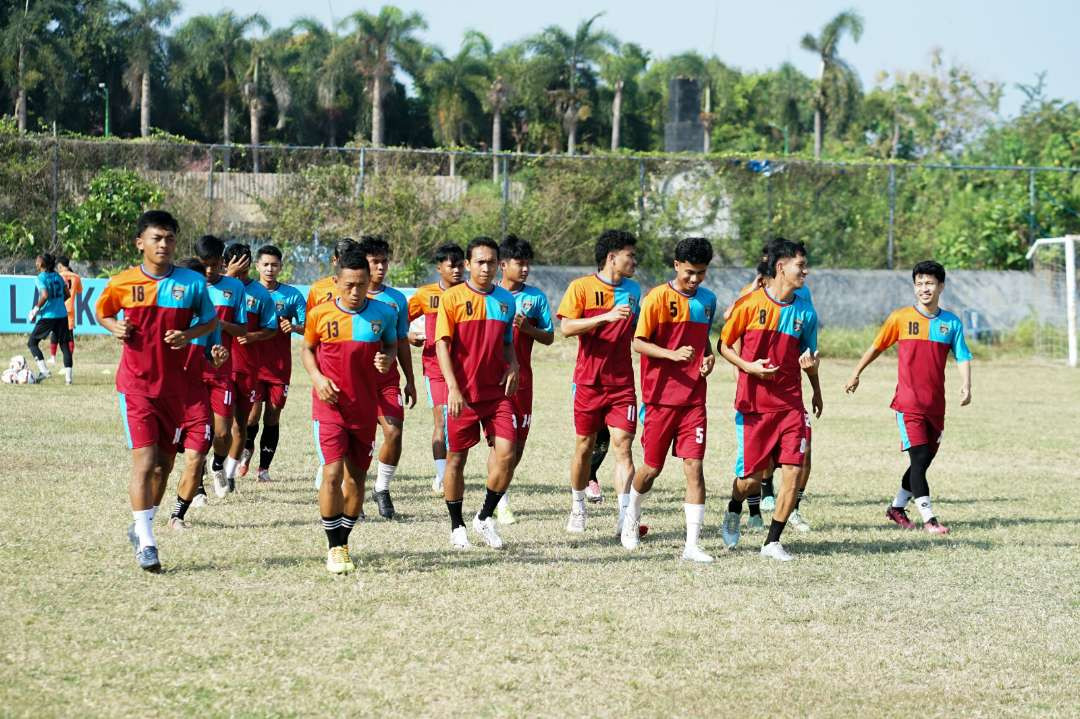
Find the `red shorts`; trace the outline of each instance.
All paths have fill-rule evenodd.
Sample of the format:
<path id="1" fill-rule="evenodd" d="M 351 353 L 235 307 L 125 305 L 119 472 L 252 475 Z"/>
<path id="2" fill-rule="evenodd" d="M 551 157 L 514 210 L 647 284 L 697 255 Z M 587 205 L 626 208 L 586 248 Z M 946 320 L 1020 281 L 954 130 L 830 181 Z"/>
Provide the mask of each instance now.
<path id="1" fill-rule="evenodd" d="M 705 454 L 707 425 L 706 408 L 704 404 L 685 406 L 673 406 L 645 404 L 641 418 L 642 432 L 641 440 L 644 452 L 644 463 L 655 469 L 660 469 L 664 466 L 668 452 L 673 448 L 673 456 L 684 459 L 703 459 Z"/>
<path id="2" fill-rule="evenodd" d="M 285 406 L 288 395 L 289 385 L 275 382 L 259 381 L 255 383 L 254 403 L 257 402 L 268 401 L 271 406 L 277 409 L 281 409 Z"/>
<path id="3" fill-rule="evenodd" d="M 206 387 L 202 382 L 198 380 L 189 385 L 183 408 L 183 416 L 181 424 L 182 445 L 185 450 L 191 450 L 205 455 L 209 451 L 212 440 L 210 397 Z"/>
<path id="4" fill-rule="evenodd" d="M 397 384 L 388 384 L 378 388 L 378 401 L 377 416 L 381 418 L 395 419 L 402 423 L 404 417 L 404 411 L 402 393 Z"/>
<path id="5" fill-rule="evenodd" d="M 447 404 L 448 400 L 448 388 L 444 379 L 440 377 L 436 378 L 426 377 L 429 401 L 433 408 Z"/>
<path id="6" fill-rule="evenodd" d="M 180 397 L 151 397 L 119 393 L 120 408 L 127 442 L 130 449 L 138 449 L 155 445 L 164 453 L 175 454 L 180 437 L 181 427 L 184 414 L 184 399 Z"/>
<path id="7" fill-rule="evenodd" d="M 533 392 L 533 387 L 530 385 L 525 387 L 519 387 L 516 393 L 510 398 L 514 410 L 516 429 L 516 441 L 520 444 L 524 444 L 528 437 L 532 422 Z"/>
<path id="8" fill-rule="evenodd" d="M 911 413 L 896 412 L 896 416 L 901 440 L 901 451 L 906 451 L 914 446 L 927 445 L 931 448 L 932 453 L 936 454 L 942 438 L 944 429 L 944 416 L 934 416 Z"/>
<path id="9" fill-rule="evenodd" d="M 482 402 L 468 404 L 457 418 L 447 414 L 446 429 L 447 442 L 449 451 L 460 452 L 467 450 L 478 443 L 481 437 L 481 428 L 486 436 L 506 439 L 512 442 L 516 441 L 517 431 L 513 404 L 508 397 L 501 397 Z"/>
<path id="10" fill-rule="evenodd" d="M 208 379 L 204 377 L 204 383 L 208 391 L 212 414 L 222 417 L 232 417 L 235 394 L 235 384 L 230 380 L 219 378 Z"/>
<path id="11" fill-rule="evenodd" d="M 233 403 L 235 415 L 246 428 L 251 409 L 258 400 L 258 382 L 250 374 L 234 373 L 234 378 L 236 394 Z"/>
<path id="12" fill-rule="evenodd" d="M 347 458 L 358 472 L 366 472 L 370 465 L 374 446 L 375 430 L 374 426 L 367 428 L 353 428 L 314 419 L 314 435 L 318 454 L 321 464 L 328 464 Z"/>
<path id="13" fill-rule="evenodd" d="M 767 413 L 736 413 L 737 457 L 735 468 L 735 477 L 747 477 L 773 465 L 802 465 L 807 444 L 806 431 L 809 424 L 809 416 L 805 411 L 793 409 Z"/>
<path id="14" fill-rule="evenodd" d="M 636 394 L 634 386 L 575 385 L 573 392 L 573 407 L 575 431 L 578 436 L 588 436 L 596 433 L 604 426 L 616 428 L 631 434 L 636 432 L 637 411 Z"/>

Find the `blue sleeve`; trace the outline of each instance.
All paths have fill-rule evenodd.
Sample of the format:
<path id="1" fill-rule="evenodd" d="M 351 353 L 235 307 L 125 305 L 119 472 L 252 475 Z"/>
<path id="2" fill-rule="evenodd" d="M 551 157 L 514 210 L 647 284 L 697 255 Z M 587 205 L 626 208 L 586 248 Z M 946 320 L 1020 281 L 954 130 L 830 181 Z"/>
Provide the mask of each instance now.
<path id="1" fill-rule="evenodd" d="M 407 338 L 410 321 L 408 317 L 409 312 L 408 305 L 408 300 L 399 292 L 396 298 L 398 305 L 396 312 L 397 318 L 397 323 L 396 330 L 398 339 L 402 340 Z"/>
<path id="2" fill-rule="evenodd" d="M 800 351 L 808 350 L 813 353 L 818 351 L 817 335 L 818 331 L 818 319 L 815 311 L 811 310 L 800 334 Z"/>
<path id="3" fill-rule="evenodd" d="M 395 344 L 399 336 L 398 331 L 399 319 L 401 314 L 393 308 L 388 305 L 383 305 L 388 309 L 388 314 L 393 316 L 386 317 L 388 321 L 384 321 L 381 337 L 384 343 L 391 344 Z"/>
<path id="4" fill-rule="evenodd" d="M 43 279 L 45 275 L 41 273 L 35 278 L 35 287 L 39 292 L 48 296 L 48 290 L 46 284 Z"/>
<path id="5" fill-rule="evenodd" d="M 232 322 L 245 327 L 247 322 L 246 297 L 246 291 L 242 289 L 238 293 L 234 292 L 232 299 L 233 309 L 233 315 Z"/>
<path id="6" fill-rule="evenodd" d="M 539 293 L 536 307 L 538 323 L 537 328 L 546 332 L 554 332 L 554 327 L 549 304 L 545 294 Z"/>
<path id="7" fill-rule="evenodd" d="M 275 303 L 269 293 L 267 293 L 261 300 L 261 305 L 259 312 L 260 327 L 266 329 L 272 328 L 276 329 L 278 323 Z"/>
<path id="8" fill-rule="evenodd" d="M 954 335 L 951 347 L 957 362 L 962 363 L 971 361 L 972 355 L 968 347 L 964 336 L 962 323 L 958 321 L 954 321 Z"/>
<path id="9" fill-rule="evenodd" d="M 195 313 L 199 320 L 199 324 L 204 324 L 210 321 L 216 317 L 216 312 L 214 304 L 210 298 L 208 290 L 204 282 L 198 285 L 198 295 L 195 301 Z"/>
<path id="10" fill-rule="evenodd" d="M 303 327 L 305 325 L 306 317 L 306 299 L 299 291 L 295 291 L 293 295 L 293 303 L 295 310 L 295 320 L 293 324 Z"/>

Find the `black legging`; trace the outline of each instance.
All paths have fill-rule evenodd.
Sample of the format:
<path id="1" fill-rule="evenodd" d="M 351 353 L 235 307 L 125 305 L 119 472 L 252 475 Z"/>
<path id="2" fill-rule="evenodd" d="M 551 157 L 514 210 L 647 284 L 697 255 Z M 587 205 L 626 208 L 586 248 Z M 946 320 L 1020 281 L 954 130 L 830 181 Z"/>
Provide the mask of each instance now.
<path id="1" fill-rule="evenodd" d="M 69 341 L 70 337 L 67 316 L 60 318 L 43 318 L 39 319 L 30 335 L 27 345 L 35 360 L 44 361 L 44 356 L 39 347 L 40 342 L 54 332 L 63 355 L 63 367 L 72 368 L 72 355 Z"/>
<path id="2" fill-rule="evenodd" d="M 926 473 L 936 454 L 929 444 L 910 447 L 908 451 L 910 466 L 905 472 L 902 479 L 902 488 L 912 493 L 915 498 L 929 496 L 929 488 Z"/>

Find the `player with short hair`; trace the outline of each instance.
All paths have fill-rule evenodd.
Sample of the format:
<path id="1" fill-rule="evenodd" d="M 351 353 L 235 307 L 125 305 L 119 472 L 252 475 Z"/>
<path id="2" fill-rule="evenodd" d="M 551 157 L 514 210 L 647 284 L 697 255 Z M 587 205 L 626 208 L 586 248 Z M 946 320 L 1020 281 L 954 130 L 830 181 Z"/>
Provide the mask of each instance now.
<path id="1" fill-rule="evenodd" d="M 271 482 L 269 470 L 277 449 L 280 435 L 280 416 L 287 400 L 292 369 L 292 334 L 303 335 L 306 312 L 305 297 L 298 289 L 290 285 L 278 282 L 277 278 L 282 269 L 282 251 L 274 245 L 263 245 L 255 254 L 256 269 L 260 283 L 268 292 L 274 305 L 279 331 L 259 346 L 260 359 L 256 372 L 256 396 L 247 421 L 244 450 L 237 471 L 240 476 L 245 476 L 259 430 L 259 420 L 263 419 L 263 428 L 259 451 L 259 460 L 256 481 Z"/>
<path id="2" fill-rule="evenodd" d="M 439 278 L 436 282 L 419 287 L 409 299 L 409 320 L 412 321 L 422 316 L 424 320 L 422 367 L 426 382 L 429 400 L 433 413 L 432 449 L 435 471 L 432 487 L 433 492 L 442 493 L 447 460 L 446 423 L 447 386 L 440 367 L 436 352 L 436 324 L 442 293 L 464 281 L 465 254 L 457 244 L 446 243 L 436 249 L 432 260 Z"/>
<path id="3" fill-rule="evenodd" d="M 767 279 L 765 285 L 738 300 L 723 328 L 718 348 L 722 356 L 740 370 L 735 402 L 738 451 L 732 495 L 722 526 L 722 537 L 728 548 L 734 548 L 739 540 L 739 518 L 744 498 L 760 492 L 761 480 L 769 473 L 774 462 L 781 465 L 784 481 L 761 556 L 781 561 L 793 559 L 778 541 L 795 503 L 800 468 L 803 462 L 809 418 L 803 405 L 801 369 L 812 375 L 817 372 L 816 360 L 805 364 L 801 358 L 807 349 L 812 357 L 817 353 L 817 316 L 811 303 L 794 292 L 805 283 L 807 259 L 805 245 L 779 238 L 769 245 L 769 256 L 764 269 Z M 814 403 L 819 415 L 821 406 L 819 396 Z M 738 353 L 733 347 L 740 339 L 743 343 Z"/>
<path id="4" fill-rule="evenodd" d="M 441 375 L 446 384 L 446 419 L 447 452 L 444 496 L 451 522 L 451 544 L 456 549 L 470 548 L 463 516 L 464 470 L 470 448 L 479 442 L 482 432 L 493 439 L 484 504 L 473 520 L 473 528 L 491 548 L 503 547 L 493 516 L 496 506 L 512 481 L 517 434 L 514 406 L 510 399 L 517 389 L 519 368 L 513 344 L 513 322 L 516 304 L 511 293 L 496 284 L 499 260 L 499 245 L 490 237 L 477 237 L 470 241 L 465 252 L 469 279 L 441 294 L 434 336 Z"/>
<path id="5" fill-rule="evenodd" d="M 128 529 L 128 538 L 134 546 L 137 564 L 146 571 L 159 572 L 161 566 L 151 524 L 164 493 L 175 458 L 187 385 L 183 372 L 188 353 L 182 349 L 192 340 L 211 332 L 218 323 L 203 276 L 172 264 L 178 224 L 170 213 L 154 209 L 139 216 L 135 239 L 143 263 L 111 277 L 96 306 L 97 322 L 124 344 L 116 379 L 124 427 L 133 458 L 129 495 L 134 521 Z"/>
<path id="6" fill-rule="evenodd" d="M 682 459 L 686 485 L 684 508 L 686 537 L 682 559 L 705 563 L 714 561 L 698 544 L 705 513 L 705 484 L 703 466 L 706 444 L 707 416 L 706 406 L 707 378 L 715 366 L 709 335 L 716 309 L 716 295 L 702 285 L 713 256 L 712 244 L 702 238 L 685 238 L 675 246 L 673 266 L 676 274 L 669 282 L 650 291 L 643 300 L 632 346 L 641 356 L 641 388 L 642 392 L 641 429 L 644 454 L 643 464 L 637 468 L 630 491 L 630 501 L 622 527 L 621 543 L 628 550 L 636 549 L 640 543 L 639 528 L 643 500 L 662 470 L 669 452 Z"/>
<path id="7" fill-rule="evenodd" d="M 620 504 L 615 537 L 621 536 L 624 514 L 629 502 L 629 486 L 634 474 L 632 443 L 636 431 L 637 407 L 631 346 L 640 306 L 641 289 L 637 282 L 631 279 L 636 269 L 635 235 L 622 230 L 605 230 L 598 238 L 595 247 L 596 273 L 571 281 L 557 310 L 562 333 L 567 337 L 579 337 L 579 347 L 573 379 L 573 404 L 576 444 L 570 470 L 572 507 L 566 530 L 572 533 L 584 533 L 586 523 L 585 502 L 593 450 L 598 430 L 605 425 L 611 430 L 611 443 L 615 456 L 615 484 Z"/>
<path id="8" fill-rule="evenodd" d="M 70 258 L 61 254 L 56 259 L 58 273 L 67 285 L 68 295 L 65 304 L 67 312 L 69 333 L 68 338 L 68 346 L 73 356 L 74 350 L 74 339 L 76 323 L 76 303 L 82 292 L 82 286 L 81 277 L 72 269 Z M 47 365 L 54 365 L 60 338 L 53 332 L 50 336 L 50 355 L 47 361 Z"/>
<path id="9" fill-rule="evenodd" d="M 29 312 L 28 321 L 34 324 L 27 345 L 39 368 L 38 381 L 51 376 L 39 346 L 40 342 L 51 334 L 55 335 L 63 348 L 64 374 L 66 384 L 72 384 L 72 352 L 68 342 L 69 336 L 67 311 L 65 303 L 70 295 L 68 288 L 62 277 L 56 271 L 56 259 L 51 253 L 44 253 L 36 257 L 35 264 L 38 273 L 35 283 L 37 293 L 36 302 Z"/>
<path id="10" fill-rule="evenodd" d="M 946 273 L 942 264 L 927 260 L 914 265 L 912 275 L 916 304 L 895 310 L 885 321 L 871 346 L 863 355 L 846 385 L 846 392 L 853 393 L 858 389 L 861 372 L 894 343 L 898 348 L 898 381 L 890 407 L 895 411 L 901 439 L 901 451 L 907 451 L 910 465 L 902 477 L 900 490 L 886 512 L 886 518 L 904 529 L 917 528 L 906 515 L 906 505 L 914 497 L 926 532 L 945 535 L 950 530 L 939 521 L 933 511 L 926 473 L 938 451 L 943 433 L 946 406 L 945 369 L 949 352 L 953 353 L 961 375 L 960 404 L 965 406 L 971 403 L 971 354 L 966 344 L 961 320 L 954 314 L 940 307 L 940 298 L 945 288 Z"/>
<path id="11" fill-rule="evenodd" d="M 327 570 L 335 575 L 356 569 L 348 550 L 349 534 L 359 518 L 362 496 L 361 486 L 372 456 L 377 416 L 379 376 L 389 371 L 397 350 L 397 316 L 388 305 L 367 298 L 370 275 L 366 257 L 358 247 L 351 247 L 339 256 L 333 300 L 316 305 L 306 318 L 302 362 L 312 381 L 312 414 L 316 446 L 323 469 L 319 497 L 321 521 L 328 539 Z"/>
<path id="12" fill-rule="evenodd" d="M 196 257 L 202 265 L 206 280 L 208 293 L 218 318 L 220 332 L 215 344 L 221 344 L 227 353 L 220 364 L 206 363 L 202 375 L 202 381 L 206 386 L 210 402 L 213 430 L 213 454 L 210 474 L 216 496 L 223 497 L 229 492 L 224 466 L 231 445 L 237 389 L 233 376 L 233 350 L 236 338 L 247 333 L 247 317 L 244 286 L 238 279 L 222 273 L 225 246 L 223 241 L 212 235 L 203 235 L 195 243 Z M 200 479 L 192 505 L 201 508 L 206 502 L 205 489 Z M 242 256 L 234 256 L 228 269 L 237 270 L 246 262 Z"/>
<path id="13" fill-rule="evenodd" d="M 232 351 L 233 379 L 236 385 L 236 395 L 234 403 L 234 415 L 229 452 L 223 466 L 228 492 L 235 492 L 235 477 L 247 475 L 247 464 L 243 462 L 248 421 L 259 394 L 258 372 L 262 364 L 265 342 L 278 333 L 279 325 L 274 301 L 269 292 L 263 285 L 249 276 L 252 255 L 250 247 L 245 244 L 235 243 L 226 248 L 224 257 L 230 276 L 236 278 L 243 284 L 247 322 L 245 335 L 236 337 Z"/>
<path id="14" fill-rule="evenodd" d="M 331 274 L 317 280 L 310 285 L 306 301 L 305 312 L 309 315 L 314 307 L 324 302 L 330 301 L 335 296 L 337 275 L 336 269 L 339 258 L 351 248 L 358 244 L 353 238 L 342 238 L 335 243 L 330 259 L 331 265 L 334 270 Z"/>

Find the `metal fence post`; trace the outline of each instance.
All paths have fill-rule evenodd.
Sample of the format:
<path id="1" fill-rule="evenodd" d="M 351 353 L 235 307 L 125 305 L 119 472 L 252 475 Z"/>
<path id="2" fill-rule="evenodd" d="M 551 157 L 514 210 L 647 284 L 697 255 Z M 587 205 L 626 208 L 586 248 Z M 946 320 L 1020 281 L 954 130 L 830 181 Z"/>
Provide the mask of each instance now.
<path id="1" fill-rule="evenodd" d="M 507 235 L 509 206 L 510 198 L 510 181 L 508 163 L 508 156 L 503 155 L 502 160 L 502 201 L 501 224 L 501 236 Z"/>
<path id="2" fill-rule="evenodd" d="M 637 200 L 638 210 L 638 236 L 640 237 L 644 234 L 645 216 L 646 168 L 644 159 L 638 159 L 639 192 Z"/>
<path id="3" fill-rule="evenodd" d="M 895 248 L 894 242 L 895 226 L 896 184 L 896 167 L 893 163 L 889 165 L 888 186 L 888 218 L 886 259 L 887 269 L 893 269 Z"/>
<path id="4" fill-rule="evenodd" d="M 54 120 L 53 127 L 53 148 L 51 202 L 52 226 L 52 244 L 53 248 L 58 248 L 58 199 L 59 191 L 58 187 L 59 179 L 59 164 L 60 160 L 59 149 L 59 142 L 56 123 Z"/>
<path id="5" fill-rule="evenodd" d="M 764 176 L 766 184 L 766 221 L 765 236 L 768 241 L 773 238 L 772 233 L 773 203 L 772 172 L 765 172 Z"/>
<path id="6" fill-rule="evenodd" d="M 214 191 L 214 163 L 213 144 L 207 149 L 209 164 L 207 189 L 208 203 L 207 232 L 211 233 L 213 229 Z"/>
<path id="7" fill-rule="evenodd" d="M 1037 234 L 1036 205 L 1037 201 L 1036 190 L 1036 170 L 1029 170 L 1029 177 L 1029 244 L 1035 242 L 1037 238 Z"/>
<path id="8" fill-rule="evenodd" d="M 366 159 L 365 148 L 361 147 L 359 154 L 359 161 L 358 176 L 356 186 L 356 197 L 358 202 L 361 207 L 363 206 Z"/>

